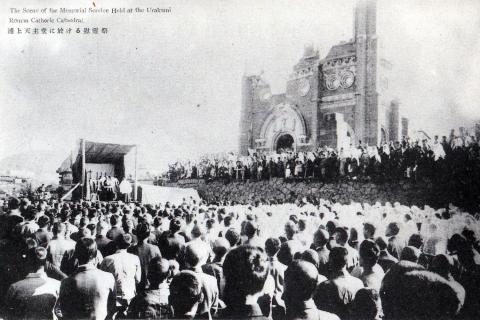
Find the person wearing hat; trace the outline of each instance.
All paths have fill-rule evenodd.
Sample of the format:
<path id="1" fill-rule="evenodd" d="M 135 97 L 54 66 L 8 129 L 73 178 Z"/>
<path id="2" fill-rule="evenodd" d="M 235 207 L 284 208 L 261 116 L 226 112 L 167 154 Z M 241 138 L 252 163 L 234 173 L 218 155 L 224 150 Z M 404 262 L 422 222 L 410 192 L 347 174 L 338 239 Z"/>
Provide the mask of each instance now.
<path id="1" fill-rule="evenodd" d="M 45 267 L 47 260 L 47 250 L 41 246 L 28 250 L 26 262 L 30 272 L 26 278 L 11 285 L 6 295 L 4 302 L 5 319 L 54 319 L 54 314 L 53 310 L 59 295 L 60 285 L 60 281 L 48 277 L 45 271 Z"/>
<path id="2" fill-rule="evenodd" d="M 132 245 L 132 238 L 130 234 L 120 234 L 115 241 L 117 249 L 116 253 L 105 258 L 100 265 L 99 269 L 110 273 L 114 276 L 116 285 L 117 293 L 116 297 L 117 307 L 119 314 L 125 314 L 127 308 L 131 300 L 136 294 L 136 285 L 141 281 L 141 265 L 138 256 L 127 252 L 127 249 Z"/>

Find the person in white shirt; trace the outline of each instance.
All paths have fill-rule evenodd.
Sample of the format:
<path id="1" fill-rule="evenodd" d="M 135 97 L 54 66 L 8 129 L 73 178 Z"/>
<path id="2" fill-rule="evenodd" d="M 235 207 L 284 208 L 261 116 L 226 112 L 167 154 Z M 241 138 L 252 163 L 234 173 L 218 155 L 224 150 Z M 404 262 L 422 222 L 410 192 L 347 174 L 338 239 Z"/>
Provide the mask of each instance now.
<path id="1" fill-rule="evenodd" d="M 130 302 L 136 295 L 136 287 L 141 279 L 141 264 L 138 256 L 128 253 L 127 250 L 130 246 L 132 242 L 132 235 L 124 233 L 117 237 L 116 242 L 117 250 L 115 254 L 105 257 L 100 266 L 99 269 L 110 273 L 113 275 L 115 280 L 117 293 L 116 298 L 118 313 L 125 315 L 127 309 Z"/>

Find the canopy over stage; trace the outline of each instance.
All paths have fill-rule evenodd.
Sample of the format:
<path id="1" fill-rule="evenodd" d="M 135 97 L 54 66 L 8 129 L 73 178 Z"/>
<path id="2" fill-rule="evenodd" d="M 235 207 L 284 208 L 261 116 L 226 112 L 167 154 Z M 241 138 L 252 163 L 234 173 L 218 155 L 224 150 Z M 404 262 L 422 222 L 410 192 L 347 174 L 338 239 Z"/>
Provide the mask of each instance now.
<path id="1" fill-rule="evenodd" d="M 85 199 L 90 200 L 91 194 L 96 192 L 98 187 L 98 182 L 103 178 L 110 177 L 118 182 L 125 178 L 134 185 L 133 199 L 136 200 L 137 163 L 137 149 L 136 145 L 128 145 L 88 141 L 81 138 L 72 151 L 70 155 L 61 165 L 57 172 L 61 175 L 60 182 L 63 185 L 77 186 L 72 196 L 73 199 Z"/>

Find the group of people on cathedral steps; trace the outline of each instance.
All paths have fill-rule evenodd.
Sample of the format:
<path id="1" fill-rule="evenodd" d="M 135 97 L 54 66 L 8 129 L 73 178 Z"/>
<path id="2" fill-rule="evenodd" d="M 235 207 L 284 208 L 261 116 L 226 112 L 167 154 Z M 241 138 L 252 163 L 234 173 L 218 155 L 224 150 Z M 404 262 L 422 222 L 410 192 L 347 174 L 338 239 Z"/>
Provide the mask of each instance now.
<path id="1" fill-rule="evenodd" d="M 480 149 L 478 141 L 473 137 L 457 137 L 453 136 L 449 139 L 445 136 L 440 139 L 436 135 L 431 143 L 426 140 L 420 141 L 413 141 L 407 137 L 395 143 L 391 142 L 380 147 L 360 145 L 356 147 L 341 148 L 340 150 L 324 147 L 311 152 L 295 152 L 291 150 L 279 150 L 273 153 L 252 152 L 249 156 L 238 156 L 230 154 L 207 156 L 195 162 L 191 161 L 178 162 L 171 165 L 167 174 L 170 180 L 202 178 L 208 180 L 249 180 L 253 181 L 274 178 L 317 180 L 328 182 L 344 179 L 381 182 L 388 181 L 397 181 L 401 179 L 439 181 L 455 178 L 462 179 L 470 177 L 472 172 L 479 172 L 480 164 Z"/>
<path id="2" fill-rule="evenodd" d="M 165 319 L 334 319 L 478 319 L 480 315 L 480 246 L 477 238 L 480 231 L 480 223 L 475 217 L 454 207 L 441 210 L 403 206 L 399 204 L 372 205 L 355 203 L 342 205 L 319 199 L 278 205 L 265 202 L 248 205 L 229 203 L 200 203 L 190 200 L 178 205 L 150 205 L 96 202 L 63 203 L 52 200 L 31 202 L 27 199 L 10 198 L 0 210 L 0 317 L 7 319 Z"/>

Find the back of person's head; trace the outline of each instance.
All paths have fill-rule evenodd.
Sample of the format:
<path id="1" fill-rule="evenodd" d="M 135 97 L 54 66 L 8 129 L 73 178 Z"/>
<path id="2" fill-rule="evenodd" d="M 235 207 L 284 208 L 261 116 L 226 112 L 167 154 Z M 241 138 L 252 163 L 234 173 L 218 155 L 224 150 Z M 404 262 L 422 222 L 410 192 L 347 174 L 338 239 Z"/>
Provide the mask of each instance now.
<path id="1" fill-rule="evenodd" d="M 330 236 L 334 234 L 336 229 L 338 226 L 338 221 L 334 220 L 329 220 L 326 224 L 326 229 Z"/>
<path id="2" fill-rule="evenodd" d="M 239 244 L 241 238 L 240 234 L 237 230 L 233 228 L 229 228 L 226 232 L 225 234 L 225 238 L 229 241 L 231 247 L 234 247 Z"/>
<path id="3" fill-rule="evenodd" d="M 394 293 L 390 287 L 384 294 L 389 298 L 386 304 L 382 297 L 382 303 L 385 319 L 453 319 L 457 313 L 461 304 L 455 290 L 449 282 L 441 276 L 431 272 L 423 270 L 415 270 L 401 274 Z"/>
<path id="4" fill-rule="evenodd" d="M 250 239 L 254 237 L 254 236 L 258 234 L 259 227 L 257 223 L 253 221 L 246 221 L 245 225 L 244 223 L 243 231 L 245 236 Z"/>
<path id="5" fill-rule="evenodd" d="M 60 222 L 55 222 L 53 225 L 52 231 L 54 235 L 65 235 L 66 229 L 66 225 L 64 223 Z"/>
<path id="6" fill-rule="evenodd" d="M 175 233 L 179 231 L 181 229 L 182 225 L 181 220 L 177 218 L 170 220 L 169 228 L 170 232 Z"/>
<path id="7" fill-rule="evenodd" d="M 348 230 L 343 227 L 337 227 L 335 230 L 335 239 L 338 244 L 342 246 L 344 246 L 347 242 L 349 238 L 349 236 L 347 231 Z"/>
<path id="8" fill-rule="evenodd" d="M 266 254 L 270 257 L 272 257 L 276 255 L 280 248 L 280 246 L 281 244 L 279 239 L 278 238 L 270 237 L 272 238 L 268 238 L 265 243 L 265 248 Z"/>
<path id="9" fill-rule="evenodd" d="M 25 220 L 30 221 L 34 220 L 36 217 L 37 211 L 35 207 L 31 206 L 29 206 L 22 214 L 25 219 Z"/>
<path id="10" fill-rule="evenodd" d="M 318 273 L 317 268 L 309 262 L 302 260 L 295 260 L 290 264 L 285 272 L 285 284 L 283 297 L 287 308 L 292 307 L 296 304 L 300 305 L 311 298 L 316 288 Z"/>
<path id="11" fill-rule="evenodd" d="M 101 235 L 106 236 L 107 233 L 110 228 L 110 227 L 107 222 L 106 222 L 102 220 L 97 223 L 96 231 L 97 235 Z"/>
<path id="12" fill-rule="evenodd" d="M 19 199 L 15 197 L 10 197 L 8 201 L 8 209 L 11 210 L 16 210 L 20 208 L 21 203 Z"/>
<path id="13" fill-rule="evenodd" d="M 169 261 L 160 257 L 155 257 L 149 262 L 148 269 L 148 279 L 150 283 L 151 288 L 156 288 L 161 283 L 167 279 L 169 275 L 170 265 Z"/>
<path id="14" fill-rule="evenodd" d="M 399 234 L 400 230 L 399 224 L 396 222 L 391 222 L 387 227 L 385 232 L 385 236 L 388 237 L 394 236 L 398 234 Z"/>
<path id="15" fill-rule="evenodd" d="M 136 228 L 136 235 L 139 241 L 142 241 L 150 236 L 150 225 L 146 222 L 141 222 L 143 223 L 139 223 Z"/>
<path id="16" fill-rule="evenodd" d="M 133 239 L 132 235 L 131 235 L 127 233 L 122 233 L 117 236 L 115 240 L 115 244 L 118 249 L 126 249 L 130 247 L 132 243 Z"/>
<path id="17" fill-rule="evenodd" d="M 367 320 L 371 320 L 378 319 L 377 316 L 379 309 L 380 304 L 379 295 L 376 289 L 370 288 L 361 288 L 356 294 L 351 306 L 351 319 Z"/>
<path id="18" fill-rule="evenodd" d="M 174 276 L 170 285 L 169 304 L 172 306 L 175 318 L 184 318 L 187 313 L 191 313 L 192 316 L 195 315 L 196 307 L 204 298 L 202 292 L 202 286 L 201 282 L 195 273 L 191 271 L 184 270 Z"/>
<path id="19" fill-rule="evenodd" d="M 40 216 L 37 223 L 40 228 L 44 228 L 48 226 L 50 222 L 50 218 L 48 216 L 44 215 Z"/>
<path id="20" fill-rule="evenodd" d="M 31 272 L 36 272 L 39 268 L 44 267 L 45 267 L 47 260 L 47 251 L 45 248 L 37 246 L 38 247 L 33 247 L 28 250 L 27 253 L 27 259 L 28 267 Z"/>
<path id="21" fill-rule="evenodd" d="M 452 257 L 444 254 L 440 254 L 438 255 L 437 255 L 433 258 L 429 267 L 429 271 L 433 272 L 447 279 L 449 279 L 452 270 L 454 266 L 454 262 Z"/>
<path id="22" fill-rule="evenodd" d="M 424 241 L 422 235 L 418 233 L 411 235 L 408 241 L 408 246 L 412 246 L 418 249 L 421 249 L 423 246 Z"/>
<path id="23" fill-rule="evenodd" d="M 415 247 L 411 246 L 404 247 L 401 253 L 400 260 L 404 260 L 409 261 L 416 263 L 418 262 L 420 255 L 420 250 Z"/>
<path id="24" fill-rule="evenodd" d="M 315 247 L 321 247 L 325 246 L 328 242 L 329 238 L 329 235 L 327 231 L 319 228 L 314 234 L 313 243 Z"/>
<path id="25" fill-rule="evenodd" d="M 286 235 L 289 240 L 298 232 L 298 225 L 294 222 L 289 220 L 285 223 L 284 230 Z"/>
<path id="26" fill-rule="evenodd" d="M 78 260 L 79 264 L 80 265 L 85 264 L 89 262 L 94 259 L 97 255 L 97 246 L 95 240 L 91 238 L 86 237 L 81 239 L 76 243 L 75 250 L 75 255 Z"/>
<path id="27" fill-rule="evenodd" d="M 347 256 L 348 258 L 348 252 L 346 248 L 344 247 L 335 247 L 330 250 L 329 257 L 329 262 L 330 268 L 332 272 L 336 272 L 340 271 L 345 267 L 346 267 L 348 261 Z"/>
<path id="28" fill-rule="evenodd" d="M 455 233 L 447 242 L 447 249 L 451 254 L 455 254 L 468 248 L 469 248 L 469 244 L 467 239 L 459 233 Z"/>
<path id="29" fill-rule="evenodd" d="M 387 245 L 387 241 L 384 237 L 380 236 L 375 238 L 375 242 L 381 251 L 383 251 L 387 250 L 388 244 Z"/>
<path id="30" fill-rule="evenodd" d="M 110 218 L 110 224 L 112 227 L 117 226 L 120 224 L 121 220 L 122 219 L 118 216 L 114 214 L 112 214 Z"/>
<path id="31" fill-rule="evenodd" d="M 375 225 L 371 223 L 367 222 L 366 221 L 363 225 L 363 234 L 365 239 L 373 239 L 375 235 L 376 229 Z"/>
<path id="32" fill-rule="evenodd" d="M 192 238 L 199 238 L 206 235 L 206 229 L 204 225 L 202 223 L 198 222 L 196 222 L 191 231 L 191 234 Z"/>
<path id="33" fill-rule="evenodd" d="M 289 240 L 285 242 L 280 246 L 280 249 L 277 254 L 278 261 L 287 266 L 293 261 L 298 253 L 302 252 L 303 248 L 299 242 L 295 240 Z"/>
<path id="34" fill-rule="evenodd" d="M 305 231 L 307 225 L 307 221 L 303 218 L 301 218 L 300 220 L 299 218 L 298 225 L 298 230 L 301 231 Z"/>
<path id="35" fill-rule="evenodd" d="M 162 221 L 163 222 L 161 217 L 159 216 L 155 216 L 153 220 L 153 226 L 156 228 L 160 227 L 162 225 Z"/>
<path id="36" fill-rule="evenodd" d="M 219 237 L 215 239 L 215 240 L 212 247 L 212 251 L 213 251 L 216 257 L 216 259 L 219 259 L 224 257 L 230 248 L 230 244 L 227 239 L 226 239 L 222 237 Z"/>
<path id="37" fill-rule="evenodd" d="M 230 227 L 232 220 L 233 219 L 232 216 L 229 215 L 225 217 L 223 221 L 225 227 Z"/>
<path id="38" fill-rule="evenodd" d="M 413 262 L 404 260 L 397 263 L 393 265 L 385 275 L 382 281 L 380 292 L 380 296 L 383 310 L 387 309 L 388 312 L 393 313 L 396 307 L 395 302 L 399 299 L 398 296 L 400 295 L 402 276 L 408 272 L 413 271 L 422 270 L 426 269 L 422 266 Z"/>
<path id="39" fill-rule="evenodd" d="M 307 249 L 301 254 L 300 259 L 311 263 L 318 269 L 320 265 L 320 259 L 318 254 L 315 250 L 311 249 Z"/>
<path id="40" fill-rule="evenodd" d="M 226 282 L 225 289 L 225 301 L 228 306 L 240 305 L 244 305 L 246 297 L 250 295 L 254 295 L 262 292 L 268 273 L 268 266 L 265 255 L 262 249 L 251 246 L 240 246 L 231 250 L 226 257 L 223 266 L 223 270 Z"/>
<path id="41" fill-rule="evenodd" d="M 353 228 L 350 228 L 350 232 L 348 240 L 348 243 L 351 247 L 356 248 L 357 248 L 358 244 L 358 232 L 356 228 L 355 227 L 351 227 Z"/>
<path id="42" fill-rule="evenodd" d="M 208 258 L 208 253 L 204 244 L 194 241 L 189 243 L 185 246 L 185 250 L 184 257 L 186 265 L 191 268 L 195 268 L 204 264 L 205 264 Z"/>
<path id="43" fill-rule="evenodd" d="M 360 261 L 362 266 L 367 267 L 372 267 L 377 263 L 379 256 L 380 251 L 377 245 L 373 240 L 367 239 L 362 242 L 359 249 Z"/>

